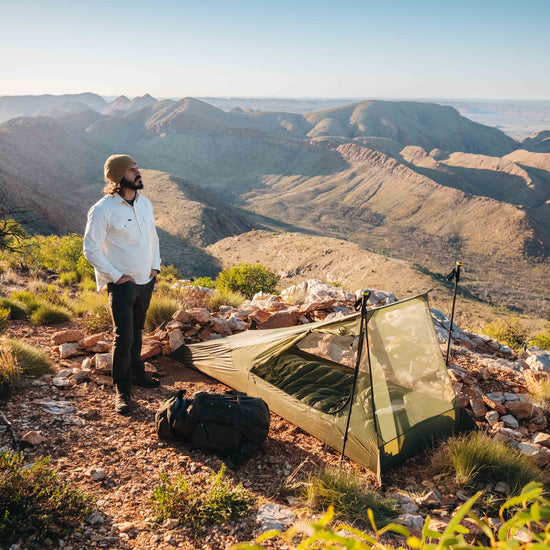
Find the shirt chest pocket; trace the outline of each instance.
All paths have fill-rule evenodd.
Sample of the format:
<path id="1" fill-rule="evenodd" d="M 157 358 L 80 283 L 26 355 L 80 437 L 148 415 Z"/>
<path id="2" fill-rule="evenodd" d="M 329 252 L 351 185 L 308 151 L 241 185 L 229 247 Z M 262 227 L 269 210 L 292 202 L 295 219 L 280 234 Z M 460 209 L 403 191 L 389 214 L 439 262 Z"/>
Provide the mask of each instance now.
<path id="1" fill-rule="evenodd" d="M 112 239 L 115 243 L 123 245 L 131 245 L 139 243 L 140 234 L 140 230 L 137 222 L 135 216 L 131 215 L 125 218 L 114 220 L 112 226 Z"/>

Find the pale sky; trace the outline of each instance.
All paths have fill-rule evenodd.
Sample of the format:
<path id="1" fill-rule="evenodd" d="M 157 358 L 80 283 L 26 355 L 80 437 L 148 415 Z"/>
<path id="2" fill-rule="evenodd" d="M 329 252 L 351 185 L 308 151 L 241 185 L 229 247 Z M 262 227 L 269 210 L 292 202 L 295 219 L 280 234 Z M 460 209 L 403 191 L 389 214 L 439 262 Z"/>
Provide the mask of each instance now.
<path id="1" fill-rule="evenodd" d="M 53 94 L 88 92 L 132 97 L 149 93 L 155 97 L 214 96 L 258 97 L 447 98 L 550 99 L 550 0 L 376 0 L 329 0 L 210 0 L 190 2 L 186 0 L 71 0 L 0 0 L 0 95 Z"/>

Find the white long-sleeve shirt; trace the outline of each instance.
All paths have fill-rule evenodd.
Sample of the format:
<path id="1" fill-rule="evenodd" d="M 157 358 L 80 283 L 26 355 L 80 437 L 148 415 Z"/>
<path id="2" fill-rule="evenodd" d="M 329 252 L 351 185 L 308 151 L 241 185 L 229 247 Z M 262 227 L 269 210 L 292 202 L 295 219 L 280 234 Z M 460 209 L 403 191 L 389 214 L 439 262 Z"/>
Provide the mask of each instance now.
<path id="1" fill-rule="evenodd" d="M 147 198 L 137 193 L 133 207 L 118 194 L 105 196 L 89 209 L 83 247 L 84 255 L 93 266 L 95 270 L 97 289 L 101 290 L 108 282 L 115 282 L 123 275 L 131 275 L 137 284 L 146 284 L 151 280 L 150 275 L 152 269 L 160 271 L 159 241 L 155 226 L 152 204 Z"/>

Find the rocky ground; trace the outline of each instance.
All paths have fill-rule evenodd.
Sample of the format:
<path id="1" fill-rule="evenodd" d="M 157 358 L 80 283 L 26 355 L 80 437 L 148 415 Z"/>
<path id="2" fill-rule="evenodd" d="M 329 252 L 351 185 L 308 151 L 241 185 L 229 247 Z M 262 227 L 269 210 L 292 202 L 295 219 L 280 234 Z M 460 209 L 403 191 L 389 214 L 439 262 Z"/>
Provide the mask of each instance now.
<path id="1" fill-rule="evenodd" d="M 271 512 L 283 527 L 295 518 L 304 518 L 310 513 L 280 489 L 297 468 L 301 475 L 325 466 L 339 464 L 339 454 L 284 420 L 272 414 L 271 430 L 261 452 L 238 470 L 227 472 L 232 481 L 239 482 L 258 499 L 258 507 L 248 518 L 205 531 L 198 537 L 169 521 L 161 525 L 153 521 L 150 498 L 162 472 L 171 475 L 218 471 L 222 464 L 219 458 L 157 439 L 153 418 L 160 403 L 178 389 L 186 389 L 188 394 L 207 389 L 222 391 L 228 388 L 170 358 L 170 348 L 182 343 L 247 328 L 253 320 L 267 328 L 283 323 L 292 324 L 349 312 L 352 302 L 334 290 L 316 288 L 315 299 L 291 305 L 278 298 L 262 296 L 237 311 L 224 311 L 215 318 L 204 311 L 177 312 L 173 323 L 150 335 L 147 348 L 149 367 L 162 381 L 160 389 L 134 389 L 138 409 L 128 418 L 114 414 L 111 380 L 101 369 L 99 357 L 109 357 L 110 334 L 81 334 L 77 321 L 63 326 L 34 328 L 24 321 L 14 322 L 7 332 L 49 352 L 57 372 L 38 379 L 0 405 L 11 427 L 0 425 L 0 447 L 14 449 L 14 434 L 23 448 L 27 461 L 42 455 L 51 456 L 51 465 L 70 481 L 97 498 L 98 511 L 63 541 L 50 541 L 49 547 L 150 549 L 185 548 L 222 549 L 237 541 L 251 540 L 266 527 L 266 517 Z M 550 463 L 550 438 L 545 411 L 526 394 L 526 376 L 545 376 L 550 369 L 550 354 L 534 350 L 520 357 L 489 338 L 455 329 L 450 372 L 460 403 L 471 411 L 479 426 L 544 464 Z M 397 500 L 402 522 L 416 529 L 429 512 L 436 527 L 444 526 L 464 495 L 454 494 L 427 474 L 428 455 L 423 452 L 387 474 L 381 490 Z M 434 321 L 442 346 L 448 321 L 443 314 L 434 311 Z M 370 301 L 374 305 L 395 299 L 389 293 L 376 293 Z M 363 478 L 375 483 L 373 474 L 352 464 L 345 465 L 357 469 Z M 503 485 L 486 488 L 501 495 L 507 490 Z"/>

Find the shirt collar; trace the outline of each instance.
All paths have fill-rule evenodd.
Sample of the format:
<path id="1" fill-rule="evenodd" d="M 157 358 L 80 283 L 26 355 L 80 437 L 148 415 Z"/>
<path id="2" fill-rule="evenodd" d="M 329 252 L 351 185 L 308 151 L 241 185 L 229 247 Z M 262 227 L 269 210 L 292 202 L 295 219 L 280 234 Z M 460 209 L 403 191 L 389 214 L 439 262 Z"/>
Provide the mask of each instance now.
<path id="1" fill-rule="evenodd" d="M 111 196 L 113 197 L 115 201 L 117 206 L 123 203 L 128 204 L 129 204 L 120 194 L 116 193 L 115 194 Z M 136 190 L 135 200 L 134 198 L 135 203 L 137 202 L 139 195 L 139 194 Z"/>

